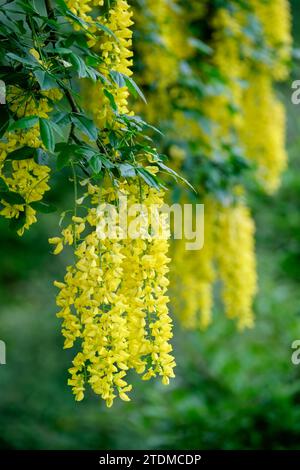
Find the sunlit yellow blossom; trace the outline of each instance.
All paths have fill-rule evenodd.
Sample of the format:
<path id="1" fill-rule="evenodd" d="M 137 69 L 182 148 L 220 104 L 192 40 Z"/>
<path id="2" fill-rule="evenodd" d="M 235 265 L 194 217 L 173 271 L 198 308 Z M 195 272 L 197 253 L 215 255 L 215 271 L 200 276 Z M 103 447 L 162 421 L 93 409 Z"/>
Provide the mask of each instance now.
<path id="1" fill-rule="evenodd" d="M 256 265 L 254 253 L 254 224 L 249 211 L 244 205 L 240 204 L 235 207 L 224 208 L 220 211 L 218 223 L 217 259 L 219 267 L 220 277 L 223 283 L 223 296 L 226 312 L 229 318 L 237 319 L 239 328 L 241 329 L 253 326 L 253 313 L 252 309 L 253 299 L 257 288 L 256 269 Z"/>
<path id="2" fill-rule="evenodd" d="M 174 374 L 173 370 L 175 363 L 171 354 L 172 322 L 169 316 L 167 304 L 169 300 L 166 294 L 169 282 L 167 278 L 169 258 L 167 257 L 168 245 L 167 236 L 163 239 L 156 239 L 144 233 L 144 237 L 132 239 L 128 238 L 118 240 L 99 237 L 97 229 L 103 225 L 103 214 L 96 209 L 103 202 L 114 202 L 117 196 L 115 190 L 101 188 L 88 184 L 88 195 L 92 205 L 85 217 L 73 216 L 73 233 L 76 233 L 75 264 L 68 267 L 64 282 L 54 282 L 60 291 L 57 297 L 57 304 L 60 308 L 59 317 L 63 319 L 62 332 L 65 339 L 65 348 L 71 348 L 77 339 L 81 341 L 81 349 L 74 359 L 69 382 L 77 400 L 83 399 L 86 383 L 111 406 L 115 397 L 119 396 L 122 400 L 127 401 L 131 398 L 126 394 L 132 389 L 126 378 L 127 371 L 133 368 L 146 379 L 159 374 L 166 385 Z M 129 207 L 140 202 L 140 187 L 136 180 L 132 184 L 122 183 L 119 188 L 120 192 L 127 195 Z M 66 243 L 74 245 L 75 240 L 71 234 L 71 225 L 62 230 L 62 236 L 49 239 L 49 243 L 56 246 L 54 253 L 58 253 Z M 162 194 L 154 189 L 142 184 L 143 200 L 148 208 L 153 204 L 163 205 Z M 168 234 L 165 217 L 161 214 L 159 222 L 162 232 Z M 86 231 L 82 233 L 83 226 Z"/>
<path id="3" fill-rule="evenodd" d="M 18 231 L 18 235 L 22 235 L 25 229 L 28 229 L 30 225 L 36 222 L 36 210 L 29 204 L 42 200 L 44 194 L 49 188 L 48 184 L 50 169 L 47 165 L 42 165 L 36 162 L 33 158 L 22 160 L 15 160 L 11 162 L 9 159 L 9 153 L 19 148 L 26 146 L 37 148 L 42 146 L 40 136 L 39 125 L 37 124 L 27 130 L 17 130 L 13 132 L 6 132 L 4 140 L 0 142 L 0 174 L 10 190 L 21 195 L 25 202 L 22 204 L 11 204 L 2 199 L 1 202 L 4 207 L 0 212 L 0 214 L 7 218 L 19 219 L 25 217 L 21 227 Z M 51 108 L 48 98 L 60 100 L 62 95 L 59 90 L 49 90 L 42 92 L 42 96 L 38 101 L 17 86 L 8 87 L 7 102 L 10 109 L 19 118 L 26 116 L 35 116 L 47 118 Z M 2 172 L 5 166 L 6 172 Z"/>

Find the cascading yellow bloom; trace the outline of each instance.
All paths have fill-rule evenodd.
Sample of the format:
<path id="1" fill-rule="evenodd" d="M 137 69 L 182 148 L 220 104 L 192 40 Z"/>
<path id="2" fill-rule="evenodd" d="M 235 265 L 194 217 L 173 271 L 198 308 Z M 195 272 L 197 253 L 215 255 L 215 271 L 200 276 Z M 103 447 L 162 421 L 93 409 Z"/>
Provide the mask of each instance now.
<path id="1" fill-rule="evenodd" d="M 57 297 L 57 304 L 61 309 L 57 316 L 63 319 L 62 329 L 66 348 L 71 348 L 78 339 L 81 343 L 81 349 L 75 357 L 70 372 L 72 376 L 69 382 L 77 400 L 83 400 L 85 388 L 87 384 L 111 406 L 115 397 L 119 396 L 122 400 L 129 400 L 127 393 L 133 387 L 126 382 L 127 371 L 134 368 L 146 380 L 157 375 L 161 376 L 164 384 L 168 383 L 170 378 L 174 376 L 173 370 L 175 363 L 171 351 L 172 323 L 168 313 L 167 278 L 169 258 L 167 257 L 168 245 L 168 228 L 163 214 L 159 215 L 158 226 L 163 236 L 159 239 L 143 229 L 143 223 L 135 222 L 135 216 L 131 210 L 129 224 L 135 223 L 138 237 L 132 239 L 120 237 L 116 239 L 101 236 L 106 222 L 99 208 L 104 202 L 117 203 L 117 192 L 89 185 L 87 194 L 91 199 L 92 206 L 85 217 L 73 217 L 72 224 L 63 231 L 62 236 L 49 239 L 50 243 L 60 248 L 56 252 L 60 252 L 64 244 L 74 244 L 76 261 L 73 266 L 69 266 L 63 282 L 54 282 L 60 291 Z M 131 184 L 121 183 L 119 190 L 123 197 L 127 196 L 129 209 L 140 203 L 140 187 L 136 180 Z M 160 207 L 163 203 L 162 194 L 146 185 L 142 185 L 144 204 L 148 219 L 153 203 Z M 72 226 L 74 236 L 70 237 Z M 119 215 L 115 223 L 120 222 Z M 122 233 L 121 225 L 118 234 Z"/>
<path id="2" fill-rule="evenodd" d="M 0 212 L 1 215 L 9 219 L 13 218 L 18 219 L 22 214 L 26 214 L 23 226 L 18 230 L 18 234 L 22 235 L 25 229 L 29 229 L 30 225 L 36 222 L 36 211 L 29 204 L 33 202 L 40 201 L 43 197 L 45 192 L 50 189 L 48 184 L 50 169 L 47 165 L 42 165 L 38 163 L 32 158 L 21 160 L 16 160 L 9 162 L 7 158 L 12 151 L 25 146 L 36 148 L 43 147 L 40 136 L 39 125 L 35 124 L 33 127 L 27 130 L 18 130 L 6 133 L 4 142 L 0 142 L 0 175 L 7 185 L 10 191 L 20 194 L 26 203 L 14 204 L 7 202 L 4 198 L 0 201 L 3 207 Z M 48 118 L 51 107 L 49 100 L 60 100 L 63 94 L 58 90 L 54 89 L 41 92 L 41 97 L 38 99 L 28 94 L 23 90 L 16 86 L 8 87 L 7 98 L 7 103 L 10 109 L 19 119 L 28 116 L 36 116 L 42 118 Z"/>
<path id="3" fill-rule="evenodd" d="M 291 19 L 290 4 L 288 0 L 270 0 L 262 2 L 259 0 L 250 0 L 249 5 L 253 10 L 262 28 L 262 32 L 266 47 L 272 52 L 272 59 L 269 71 L 275 80 L 283 80 L 288 77 L 289 69 L 289 65 L 291 58 L 292 41 L 291 30 Z"/>
<path id="4" fill-rule="evenodd" d="M 55 282 L 60 289 L 56 302 L 61 309 L 58 316 L 63 318 L 63 334 L 65 338 L 65 347 L 72 347 L 76 339 L 81 340 L 81 349 L 74 359 L 69 382 L 77 400 L 83 399 L 86 383 L 90 384 L 95 393 L 100 395 L 110 407 L 116 395 L 127 402 L 131 387 L 126 380 L 127 370 L 134 369 L 146 380 L 158 375 L 166 385 L 174 374 L 175 361 L 171 353 L 172 322 L 168 313 L 167 278 L 169 258 L 167 257 L 168 241 L 166 236 L 157 239 L 144 228 L 143 220 L 149 216 L 145 213 L 135 227 L 139 235 L 132 239 L 129 235 L 120 239 L 108 236 L 103 239 L 100 235 L 104 229 L 105 220 L 99 216 L 97 208 L 106 202 L 117 204 L 116 190 L 100 188 L 90 184 L 88 192 L 92 206 L 85 218 L 73 217 L 73 222 L 62 231 L 62 236 L 53 238 L 48 241 L 55 246 L 54 253 L 59 254 L 66 244 L 75 246 L 76 263 L 68 268 L 64 283 Z M 132 64 L 131 37 L 132 14 L 126 0 L 115 0 L 105 15 L 95 18 L 107 26 L 114 36 L 97 29 L 94 24 L 92 8 L 102 6 L 103 2 L 86 2 L 81 16 L 80 3 L 72 1 L 67 2 L 73 12 L 85 19 L 90 25 L 86 30 L 94 33 L 88 44 L 102 59 L 101 73 L 108 78 L 110 70 L 130 77 Z M 147 214 L 153 205 L 163 206 L 163 194 L 136 179 L 130 184 L 124 181 L 119 184 L 119 192 L 128 199 L 128 208 L 133 208 L 143 202 Z M 85 102 L 93 114 L 100 129 L 111 126 L 117 128 L 109 99 L 102 86 L 97 84 L 85 89 Z M 106 87 L 116 104 L 120 114 L 130 114 L 128 107 L 129 89 L 112 84 Z M 164 217 L 161 213 L 158 217 L 159 230 L 165 235 L 169 231 Z M 135 217 L 131 212 L 129 223 L 134 221 Z M 126 213 L 118 217 L 127 217 Z"/>
<path id="5" fill-rule="evenodd" d="M 173 241 L 172 248 L 171 283 L 172 305 L 176 314 L 185 328 L 190 329 L 194 329 L 198 328 L 205 329 L 212 321 L 213 285 L 215 278 L 215 270 L 213 265 L 215 252 L 215 228 L 216 204 L 208 198 L 204 203 L 204 245 L 202 249 L 189 251 L 186 248 L 186 239 Z"/>
<path id="6" fill-rule="evenodd" d="M 247 87 L 244 93 L 243 100 L 244 122 L 240 132 L 241 137 L 246 148 L 247 154 L 250 159 L 256 162 L 257 166 L 258 177 L 268 192 L 273 192 L 278 189 L 283 171 L 286 167 L 287 163 L 287 154 L 285 148 L 285 112 L 283 104 L 278 100 L 272 87 L 272 79 L 266 74 L 256 75 L 250 77 L 251 86 Z"/>
<path id="7" fill-rule="evenodd" d="M 91 15 L 88 19 L 91 24 L 91 30 L 94 34 L 89 41 L 89 46 L 102 58 L 103 62 L 98 70 L 110 80 L 109 73 L 111 71 L 120 73 L 130 77 L 132 74 L 131 66 L 133 53 L 131 49 L 132 43 L 132 33 L 131 26 L 133 25 L 132 16 L 132 12 L 126 0 L 115 0 L 109 9 L 107 15 L 96 17 L 97 21 L 102 23 L 110 30 L 112 34 L 110 34 L 98 29 Z M 102 129 L 115 120 L 111 104 L 110 98 L 104 90 L 102 85 L 89 83 L 86 87 L 83 88 L 84 101 L 88 109 L 94 116 L 98 127 Z M 120 114 L 131 114 L 128 108 L 128 100 L 129 94 L 127 86 L 121 86 L 114 83 L 110 85 L 106 85 L 106 89 L 111 94 L 113 99 Z M 84 13 L 91 10 L 94 7 L 98 7 L 103 5 L 103 1 L 97 0 L 93 2 L 89 1 L 90 6 L 86 5 Z M 81 14 L 78 2 L 75 2 L 77 6 L 73 6 L 80 17 Z M 68 4 L 74 4 L 72 0 Z"/>
<path id="8" fill-rule="evenodd" d="M 173 122 L 172 128 L 167 128 L 168 137 L 175 142 L 169 150 L 178 170 L 189 152 L 177 145 L 180 140 L 186 150 L 188 143 L 206 158 L 227 158 L 223 151 L 224 145 L 228 148 L 239 147 L 247 158 L 256 164 L 258 178 L 267 192 L 277 190 L 287 159 L 285 148 L 285 117 L 284 110 L 274 91 L 274 82 L 286 78 L 291 51 L 290 16 L 288 1 L 284 0 L 267 1 L 249 0 L 247 7 L 232 0 L 222 7 L 209 8 L 208 2 L 203 2 L 197 10 L 193 7 L 177 9 L 177 2 L 145 2 L 146 12 L 138 10 L 137 19 L 138 33 L 136 47 L 141 52 L 140 83 L 148 86 L 148 118 L 159 127 L 165 124 L 165 117 Z M 210 237 L 205 243 L 203 252 L 196 255 L 185 252 L 184 242 L 174 242 L 172 275 L 174 282 L 173 306 L 185 326 L 208 325 L 211 313 L 213 280 L 220 277 L 226 285 L 223 297 L 226 311 L 234 311 L 240 326 L 251 326 L 253 318 L 250 313 L 256 289 L 254 244 L 252 235 L 252 243 L 247 243 L 248 255 L 240 260 L 240 272 L 246 272 L 248 261 L 249 275 L 253 280 L 244 291 L 244 305 L 240 301 L 240 296 L 232 297 L 232 303 L 229 309 L 228 292 L 241 292 L 238 275 L 224 276 L 224 263 L 216 263 L 214 276 L 210 274 L 209 281 L 200 269 L 196 269 L 196 264 L 201 265 L 206 259 L 211 267 L 216 260 L 216 253 L 205 256 L 205 245 L 211 246 Z M 187 28 L 182 19 L 194 22 L 207 22 L 208 12 L 209 19 L 211 55 L 209 61 L 223 79 L 223 89 L 208 86 L 205 76 L 201 77 L 201 68 L 194 67 L 197 42 L 187 41 Z M 219 221 L 224 219 L 224 213 L 230 214 L 234 221 L 234 214 L 239 213 L 245 220 L 251 217 L 246 209 L 237 212 L 235 206 L 223 208 L 215 202 L 214 217 L 208 223 L 212 233 L 219 233 Z M 188 78 L 196 75 L 208 87 L 202 98 L 181 83 L 180 69 L 183 65 Z M 231 235 L 230 255 L 233 260 L 238 259 L 240 230 L 232 230 Z M 160 45 L 152 44 L 145 32 L 149 31 L 155 26 L 160 39 Z M 203 322 L 198 319 L 201 309 L 205 313 Z M 221 241 L 217 238 L 214 242 L 216 252 Z M 249 232 L 252 223 L 249 219 L 246 223 Z M 263 52 L 257 51 L 258 41 Z M 188 67 L 192 69 L 194 75 L 190 75 Z M 166 74 L 165 66 L 172 71 Z M 161 88 L 163 97 L 158 96 Z M 233 187 L 233 202 L 235 192 Z"/>
<path id="9" fill-rule="evenodd" d="M 177 93 L 176 86 L 180 70 L 180 62 L 191 54 L 192 49 L 188 42 L 188 35 L 185 25 L 184 17 L 181 13 L 181 8 L 177 0 L 168 1 L 166 0 L 146 0 L 142 6 L 135 9 L 135 20 L 139 33 L 139 37 L 136 42 L 136 47 L 139 54 L 143 61 L 143 66 L 139 78 L 139 83 L 143 86 L 148 86 L 147 98 L 148 104 L 143 110 L 138 102 L 136 105 L 136 110 L 143 113 L 148 121 L 153 123 L 157 122 L 158 114 L 160 122 L 172 119 L 173 110 L 172 101 Z M 156 41 L 149 41 L 151 35 L 156 37 Z"/>
<path id="10" fill-rule="evenodd" d="M 240 203 L 233 207 L 224 207 L 220 209 L 218 217 L 217 240 L 217 259 L 220 276 L 223 286 L 223 299 L 227 316 L 233 319 L 237 319 L 239 328 L 252 327 L 254 321 L 252 308 L 253 298 L 257 289 L 257 282 L 254 243 L 254 223 L 247 207 Z"/>
<path id="11" fill-rule="evenodd" d="M 215 51 L 214 60 L 222 74 L 230 85 L 231 94 L 220 97 L 210 103 L 211 117 L 218 124 L 216 137 L 225 139 L 233 130 L 237 134 L 245 151 L 246 156 L 257 164 L 258 176 L 264 187 L 269 192 L 274 192 L 278 187 L 282 173 L 286 165 L 287 159 L 285 148 L 285 121 L 284 110 L 273 89 L 274 80 L 286 79 L 291 51 L 290 14 L 288 2 L 284 0 L 280 0 L 261 2 L 257 0 L 251 0 L 247 10 L 230 1 L 231 10 L 221 8 L 214 19 L 214 26 L 215 30 L 214 39 Z M 257 47 L 254 39 L 247 32 L 249 22 L 253 21 L 253 15 L 260 29 L 261 41 L 268 54 L 268 60 L 262 60 L 259 54 L 254 55 Z"/>

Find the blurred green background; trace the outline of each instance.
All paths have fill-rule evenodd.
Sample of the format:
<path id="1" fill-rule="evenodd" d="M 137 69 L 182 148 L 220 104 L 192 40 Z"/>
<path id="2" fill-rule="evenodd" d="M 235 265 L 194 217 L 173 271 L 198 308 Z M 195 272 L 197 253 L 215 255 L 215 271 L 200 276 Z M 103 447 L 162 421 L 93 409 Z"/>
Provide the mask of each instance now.
<path id="1" fill-rule="evenodd" d="M 52 285 L 53 278 L 62 279 L 66 259 L 52 257 L 46 238 L 57 233 L 57 215 L 40 217 L 40 221 L 22 238 L 15 237 L 8 229 L 5 221 L 0 221 L 0 338 L 7 344 L 7 365 L 0 367 L 0 449 L 271 449 L 300 449 L 300 368 L 291 363 L 291 343 L 300 337 L 300 126 L 300 106 L 291 105 L 291 81 L 300 78 L 300 68 L 295 65 L 290 82 L 278 90 L 286 104 L 288 113 L 288 145 L 290 165 L 284 176 L 282 187 L 276 196 L 271 198 L 260 193 L 254 194 L 251 203 L 257 224 L 257 245 L 260 288 L 255 307 L 257 319 L 255 330 L 239 334 L 234 326 L 216 307 L 214 323 L 206 333 L 188 333 L 175 326 L 174 350 L 177 361 L 177 375 L 168 388 L 156 382 L 142 382 L 138 377 L 133 379 L 135 385 L 131 403 L 116 401 L 112 409 L 107 409 L 102 401 L 89 394 L 82 403 L 75 403 L 66 383 L 72 352 L 62 350 L 63 342 L 60 332 L 60 321 L 56 318 L 55 289 Z M 56 180 L 55 201 L 61 207 L 68 195 L 64 176 Z M 300 1 L 295 1 L 293 7 L 295 48 L 300 41 Z"/>

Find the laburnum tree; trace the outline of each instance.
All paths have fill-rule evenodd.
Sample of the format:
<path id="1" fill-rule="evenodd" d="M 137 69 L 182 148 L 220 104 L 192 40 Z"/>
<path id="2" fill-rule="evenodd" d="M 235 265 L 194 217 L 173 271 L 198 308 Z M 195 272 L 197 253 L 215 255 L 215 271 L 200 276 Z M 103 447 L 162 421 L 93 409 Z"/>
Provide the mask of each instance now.
<path id="1" fill-rule="evenodd" d="M 55 282 L 65 348 L 75 348 L 69 381 L 77 401 L 81 401 L 88 386 L 111 406 L 117 396 L 127 402 L 131 388 L 127 374 L 133 369 L 146 380 L 159 375 L 165 385 L 174 375 L 175 360 L 172 354 L 172 321 L 168 305 L 171 294 L 171 310 L 186 328 L 206 328 L 211 321 L 215 282 L 220 279 L 225 312 L 241 328 L 253 326 L 253 301 L 257 288 L 254 241 L 254 223 L 247 205 L 247 195 L 255 183 L 271 193 L 276 190 L 286 163 L 284 144 L 285 122 L 284 110 L 276 94 L 275 83 L 287 78 L 291 51 L 289 4 L 286 0 L 206 0 L 202 1 L 158 0 L 0 0 L 0 78 L 6 85 L 6 104 L 1 106 L 0 131 L 0 213 L 20 236 L 36 222 L 40 212 L 49 213 L 56 210 L 48 201 L 52 177 L 60 171 L 73 183 L 73 206 L 65 209 L 60 219 L 59 232 L 48 239 L 56 255 L 69 245 L 75 256 L 62 279 Z M 107 202 L 117 206 L 120 193 L 127 196 L 129 206 L 142 202 L 148 207 L 174 201 L 205 204 L 205 240 L 203 250 L 187 252 L 183 240 L 168 241 L 166 218 L 160 213 L 158 223 L 165 236 L 158 239 L 148 233 L 142 238 L 99 239 L 97 229 L 103 222 L 98 206 Z"/>

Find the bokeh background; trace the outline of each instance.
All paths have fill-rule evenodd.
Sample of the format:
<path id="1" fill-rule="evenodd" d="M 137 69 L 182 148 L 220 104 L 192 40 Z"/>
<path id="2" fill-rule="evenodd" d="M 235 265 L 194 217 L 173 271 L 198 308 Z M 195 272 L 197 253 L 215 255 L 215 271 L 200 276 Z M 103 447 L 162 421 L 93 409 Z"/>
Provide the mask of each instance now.
<path id="1" fill-rule="evenodd" d="M 0 448 L 5 449 L 246 449 L 300 449 L 300 367 L 291 363 L 291 343 L 300 336 L 300 106 L 291 105 L 291 81 L 300 78 L 300 69 L 296 57 L 290 82 L 277 89 L 288 110 L 288 134 L 289 168 L 284 175 L 282 187 L 274 198 L 259 193 L 253 194 L 251 204 L 257 225 L 257 247 L 260 290 L 255 304 L 256 324 L 255 329 L 240 334 L 233 323 L 224 318 L 221 308 L 217 305 L 214 312 L 215 320 L 207 332 L 186 332 L 175 325 L 174 347 L 177 364 L 176 378 L 168 388 L 156 382 L 142 382 L 137 376 L 131 403 L 116 401 L 112 409 L 107 409 L 102 401 L 91 394 L 82 403 L 75 403 L 66 381 L 72 354 L 63 350 L 63 342 L 60 332 L 60 320 L 56 319 L 55 290 L 52 284 L 53 279 L 62 277 L 67 259 L 52 257 L 47 241 L 48 236 L 57 233 L 58 215 L 41 216 L 40 221 L 21 239 L 10 232 L 5 221 L 0 220 L 0 338 L 7 344 L 7 364 L 0 367 Z M 62 208 L 72 193 L 66 182 L 67 176 L 62 174 L 55 182 L 53 201 Z M 293 1 L 293 11 L 295 48 L 300 47 L 300 1 Z"/>

